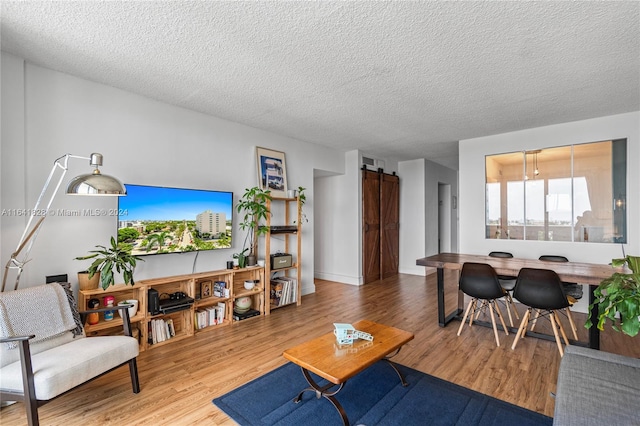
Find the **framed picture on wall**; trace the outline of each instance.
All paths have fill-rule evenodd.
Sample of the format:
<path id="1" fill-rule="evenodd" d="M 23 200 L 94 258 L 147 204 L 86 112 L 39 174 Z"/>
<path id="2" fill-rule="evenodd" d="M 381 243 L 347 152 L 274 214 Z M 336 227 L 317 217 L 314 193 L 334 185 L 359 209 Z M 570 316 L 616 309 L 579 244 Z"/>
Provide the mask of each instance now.
<path id="1" fill-rule="evenodd" d="M 259 183 L 259 187 L 264 190 L 271 189 L 271 195 L 275 197 L 285 197 L 287 187 L 285 153 L 261 147 L 256 148 L 257 167 Z"/>

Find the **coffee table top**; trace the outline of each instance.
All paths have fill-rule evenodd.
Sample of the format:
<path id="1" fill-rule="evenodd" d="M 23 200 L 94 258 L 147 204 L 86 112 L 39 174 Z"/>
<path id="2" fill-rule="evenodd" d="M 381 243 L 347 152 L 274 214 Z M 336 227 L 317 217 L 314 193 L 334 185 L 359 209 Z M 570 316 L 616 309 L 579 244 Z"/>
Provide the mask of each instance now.
<path id="1" fill-rule="evenodd" d="M 335 384 L 341 384 L 391 353 L 395 351 L 414 338 L 412 333 L 366 320 L 362 320 L 352 324 L 356 330 L 367 332 L 375 338 L 372 342 L 360 339 L 355 341 L 352 345 L 339 345 L 333 332 L 329 333 L 286 350 L 283 353 L 284 358 L 310 371 Z"/>

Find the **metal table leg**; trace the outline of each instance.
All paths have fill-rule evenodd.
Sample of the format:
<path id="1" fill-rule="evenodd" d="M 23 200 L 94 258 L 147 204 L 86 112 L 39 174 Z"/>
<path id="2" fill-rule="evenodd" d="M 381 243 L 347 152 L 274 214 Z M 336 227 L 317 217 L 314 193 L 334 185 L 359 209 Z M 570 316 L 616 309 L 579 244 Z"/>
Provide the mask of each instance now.
<path id="1" fill-rule="evenodd" d="M 330 382 L 323 386 L 318 385 L 306 369 L 301 367 L 302 372 L 310 387 L 307 388 L 301 391 L 293 401 L 297 404 L 301 399 L 304 392 L 309 391 L 315 392 L 317 400 L 323 397 L 332 403 L 339 413 L 345 426 L 349 426 L 349 422 L 346 413 L 341 405 L 334 396 L 345 386 L 346 382 L 344 382 L 339 385 Z M 332 391 L 329 390 L 335 386 L 339 386 L 336 390 Z"/>

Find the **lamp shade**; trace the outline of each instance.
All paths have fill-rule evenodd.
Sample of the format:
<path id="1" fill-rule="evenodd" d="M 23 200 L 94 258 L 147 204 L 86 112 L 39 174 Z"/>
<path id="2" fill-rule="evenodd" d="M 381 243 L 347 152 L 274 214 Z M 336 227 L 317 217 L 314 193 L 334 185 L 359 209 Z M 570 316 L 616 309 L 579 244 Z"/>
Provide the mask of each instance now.
<path id="1" fill-rule="evenodd" d="M 101 174 L 99 170 L 95 169 L 93 173 L 80 175 L 71 180 L 67 188 L 66 193 L 70 195 L 96 195 L 117 196 L 126 195 L 126 190 L 122 183 L 117 178 L 107 175 Z"/>

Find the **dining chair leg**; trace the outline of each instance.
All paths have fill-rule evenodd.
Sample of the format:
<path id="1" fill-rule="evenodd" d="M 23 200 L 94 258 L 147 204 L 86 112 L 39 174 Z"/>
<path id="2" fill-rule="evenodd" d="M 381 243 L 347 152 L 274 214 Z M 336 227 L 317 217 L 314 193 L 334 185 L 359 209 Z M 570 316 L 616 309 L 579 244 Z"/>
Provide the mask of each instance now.
<path id="1" fill-rule="evenodd" d="M 476 322 L 480 317 L 481 313 L 484 311 L 485 307 L 485 303 L 486 302 L 482 301 L 479 308 L 477 308 L 477 302 L 476 304 L 476 308 L 474 309 L 475 317 Z"/>
<path id="2" fill-rule="evenodd" d="M 549 316 L 557 345 L 560 353 L 561 357 L 565 354 L 564 353 L 558 332 L 556 321 L 555 314 L 554 312 L 551 312 Z"/>
<path id="3" fill-rule="evenodd" d="M 528 324 L 528 320 L 530 316 L 531 308 L 528 308 L 523 315 L 523 317 L 515 338 L 511 348 L 514 350 L 518 342 L 524 335 L 524 331 L 526 328 Z"/>
<path id="4" fill-rule="evenodd" d="M 536 309 L 535 311 L 535 315 L 532 321 L 532 324 L 530 330 L 531 331 L 533 332 L 535 327 L 537 323 L 537 321 L 540 315 L 540 310 Z"/>
<path id="5" fill-rule="evenodd" d="M 553 311 L 559 329 L 562 337 L 563 337 L 566 346 L 570 344 L 567 337 L 564 327 L 561 322 L 558 313 L 557 315 L 557 311 Z"/>
<path id="6" fill-rule="evenodd" d="M 508 292 L 506 293 L 504 297 L 505 305 L 507 312 L 509 320 L 510 326 L 513 327 L 513 321 L 511 313 L 511 308 L 510 310 L 511 303 Z"/>
<path id="7" fill-rule="evenodd" d="M 470 328 L 473 324 L 474 316 L 475 313 L 478 317 L 479 315 L 479 310 L 482 309 L 482 302 L 480 305 L 480 309 L 478 306 L 478 299 L 473 299 L 473 308 L 470 316 L 469 317 L 469 324 Z"/>
<path id="8" fill-rule="evenodd" d="M 573 319 L 570 307 L 566 307 L 568 308 L 565 308 L 566 314 L 570 324 L 573 334 L 575 340 L 578 340 L 577 329 L 577 328 Z"/>
<path id="9" fill-rule="evenodd" d="M 504 317 L 499 307 L 498 303 L 494 301 L 494 305 L 497 313 L 506 335 L 509 335 L 508 330 L 504 321 Z"/>
<path id="10" fill-rule="evenodd" d="M 469 302 L 466 310 L 465 311 L 462 321 L 458 330 L 457 336 L 460 336 L 462 330 L 465 324 L 466 320 L 467 317 L 474 303 L 474 300 L 473 300 Z"/>
<path id="11" fill-rule="evenodd" d="M 493 306 L 494 301 L 490 301 L 489 304 L 490 304 L 489 309 L 492 325 L 497 346 L 499 347 L 500 345 L 498 333 L 496 324 L 495 320 L 495 316 Z"/>
<path id="12" fill-rule="evenodd" d="M 516 319 L 520 319 L 519 315 L 512 297 L 510 293 L 508 291 L 508 298 L 510 302 L 510 306 L 512 307 L 514 315 L 515 315 Z"/>

